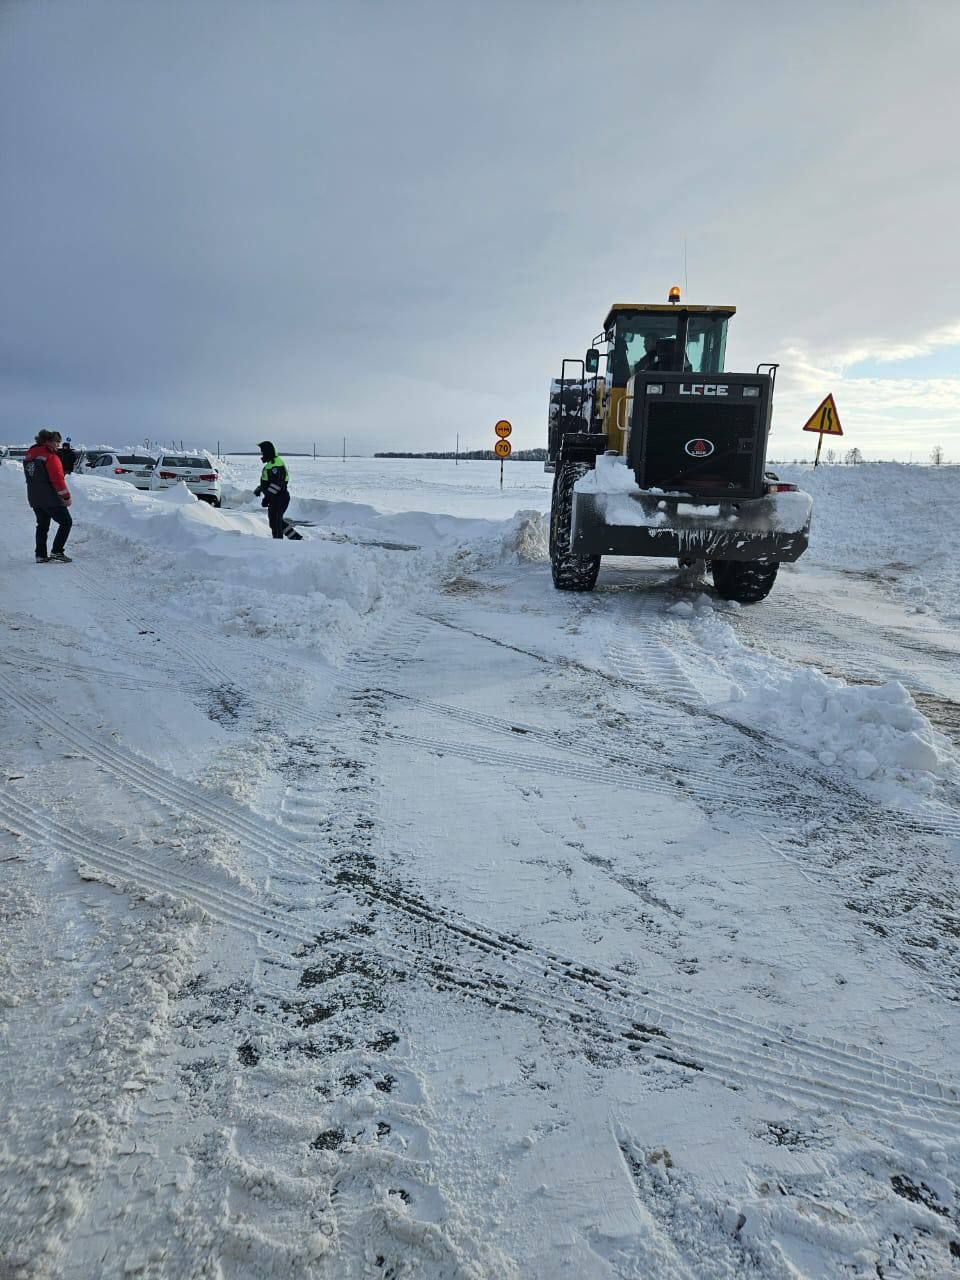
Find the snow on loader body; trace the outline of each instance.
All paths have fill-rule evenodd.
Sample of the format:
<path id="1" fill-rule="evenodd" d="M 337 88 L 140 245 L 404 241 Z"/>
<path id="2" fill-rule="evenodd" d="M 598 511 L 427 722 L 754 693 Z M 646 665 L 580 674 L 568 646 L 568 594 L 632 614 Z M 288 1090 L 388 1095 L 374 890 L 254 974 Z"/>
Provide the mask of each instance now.
<path id="1" fill-rule="evenodd" d="M 760 365 L 753 374 L 723 372 L 726 331 L 734 306 L 681 305 L 678 289 L 671 289 L 668 304 L 614 304 L 602 331 L 583 360 L 566 359 L 551 389 L 547 469 L 554 472 L 549 549 L 554 585 L 561 590 L 584 591 L 593 589 L 603 555 L 676 557 L 681 566 L 709 564 L 719 596 L 749 604 L 768 595 L 781 562 L 796 560 L 807 548 L 813 499 L 793 485 L 782 484 L 764 467 L 777 365 Z M 579 369 L 568 378 L 567 364 Z"/>

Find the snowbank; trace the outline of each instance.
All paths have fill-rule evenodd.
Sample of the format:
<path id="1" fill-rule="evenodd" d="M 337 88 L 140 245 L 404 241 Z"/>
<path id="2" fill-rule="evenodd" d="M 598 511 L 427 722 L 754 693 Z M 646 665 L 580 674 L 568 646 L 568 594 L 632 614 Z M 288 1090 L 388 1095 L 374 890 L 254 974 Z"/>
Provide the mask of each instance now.
<path id="1" fill-rule="evenodd" d="M 392 543 L 398 549 L 432 548 L 468 540 L 480 540 L 500 535 L 503 521 L 479 518 L 465 518 L 422 511 L 386 512 L 371 505 L 353 502 L 294 496 L 287 513 L 290 519 L 308 521 L 329 530 L 348 530 L 357 540 L 364 534 L 369 542 Z M 225 483 L 222 498 L 224 508 L 260 513 L 260 501 L 252 491 Z"/>
<path id="2" fill-rule="evenodd" d="M 707 605 L 698 609 L 688 606 L 696 637 L 731 684 L 730 699 L 715 708 L 731 718 L 761 730 L 812 755 L 824 769 L 837 769 L 863 780 L 897 783 L 926 794 L 932 791 L 940 780 L 960 780 L 960 762 L 952 745 L 917 708 L 908 690 L 896 680 L 880 685 L 849 684 L 810 668 L 797 668 L 777 658 L 751 650 L 740 642 L 732 628 Z M 676 613 L 688 602 L 679 602 Z"/>
<path id="3" fill-rule="evenodd" d="M 461 461 L 459 465 L 450 460 L 350 458 L 343 464 L 339 458 L 313 458 L 284 454 L 291 474 L 290 485 L 294 503 L 304 497 L 368 505 L 383 513 L 426 511 L 460 518 L 507 519 L 520 509 L 548 508 L 553 477 L 544 471 L 542 463 L 510 460 L 504 468 L 504 482 L 500 485 L 500 461 Z M 234 487 L 251 492 L 258 483 L 261 463 L 251 456 L 232 455 L 218 460 L 222 480 Z"/>
<path id="4" fill-rule="evenodd" d="M 384 513 L 369 505 L 307 498 L 290 506 L 290 516 L 312 521 L 299 542 L 273 540 L 258 499 L 250 492 L 227 485 L 224 498 L 242 503 L 244 509 L 216 508 L 195 498 L 184 484 L 156 492 L 139 491 L 122 482 L 73 475 L 74 547 L 97 530 L 162 555 L 161 561 L 148 560 L 144 591 L 166 597 L 170 607 L 218 626 L 226 632 L 273 636 L 336 658 L 346 646 L 356 644 L 359 630 L 392 608 L 409 603 L 441 572 L 450 554 L 465 543 L 489 561 L 542 558 L 546 554 L 543 516 L 537 511 L 521 512 L 508 520 L 468 519 L 422 512 Z M 23 501 L 23 473 L 10 467 L 0 474 L 0 485 L 13 501 Z"/>
<path id="5" fill-rule="evenodd" d="M 773 463 L 773 468 L 783 480 L 795 483 L 814 497 L 810 547 L 798 563 L 798 572 L 815 565 L 864 575 L 876 586 L 896 596 L 917 612 L 934 612 L 953 623 L 960 622 L 960 560 L 955 551 L 957 518 L 960 510 L 960 466 L 911 466 L 893 463 L 813 467 Z M 552 478 L 535 463 L 510 462 L 505 468 L 505 489 L 498 488 L 499 464 L 393 459 L 349 459 L 345 467 L 336 459 L 291 458 L 295 507 L 302 497 L 370 505 L 375 512 L 428 509 L 463 518 L 510 518 L 518 508 L 549 510 Z M 220 460 L 221 472 L 233 487 L 252 496 L 260 465 L 256 458 L 236 456 Z M 625 490 L 633 487 L 633 477 L 621 466 L 617 475 Z"/>
<path id="6" fill-rule="evenodd" d="M 814 496 L 813 527 L 805 562 L 843 571 L 857 571 L 888 588 L 920 613 L 932 609 L 947 621 L 960 622 L 960 561 L 956 549 L 960 511 L 960 466 L 913 466 L 897 462 L 848 466 L 775 466 L 777 473 L 784 480 L 796 483 Z"/>

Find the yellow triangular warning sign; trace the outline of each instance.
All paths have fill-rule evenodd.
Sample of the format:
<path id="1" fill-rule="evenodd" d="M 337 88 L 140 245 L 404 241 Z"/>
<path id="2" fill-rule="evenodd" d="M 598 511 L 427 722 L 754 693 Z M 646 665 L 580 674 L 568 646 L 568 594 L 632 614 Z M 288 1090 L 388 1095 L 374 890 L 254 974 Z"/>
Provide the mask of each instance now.
<path id="1" fill-rule="evenodd" d="M 839 419 L 835 403 L 832 394 L 828 394 L 811 416 L 802 429 L 806 431 L 818 432 L 823 435 L 843 436 L 843 431 Z"/>

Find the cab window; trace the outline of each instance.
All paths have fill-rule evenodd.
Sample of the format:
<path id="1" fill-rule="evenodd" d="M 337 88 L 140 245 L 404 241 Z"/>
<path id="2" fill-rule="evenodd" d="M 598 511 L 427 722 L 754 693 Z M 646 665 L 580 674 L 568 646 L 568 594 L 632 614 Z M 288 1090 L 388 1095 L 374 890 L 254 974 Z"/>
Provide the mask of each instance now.
<path id="1" fill-rule="evenodd" d="M 612 385 L 623 386 L 635 372 L 674 368 L 679 322 L 679 314 L 645 314 L 617 324 L 614 342 L 612 365 Z"/>
<path id="2" fill-rule="evenodd" d="M 728 316 L 689 315 L 687 327 L 686 360 L 690 371 L 697 373 L 719 373 L 723 371 L 724 363 L 727 322 Z"/>

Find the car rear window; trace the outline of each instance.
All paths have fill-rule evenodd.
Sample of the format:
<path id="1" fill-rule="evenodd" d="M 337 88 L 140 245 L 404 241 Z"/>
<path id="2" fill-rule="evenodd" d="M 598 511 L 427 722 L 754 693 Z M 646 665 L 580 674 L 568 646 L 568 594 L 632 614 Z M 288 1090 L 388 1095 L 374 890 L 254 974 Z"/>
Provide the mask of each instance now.
<path id="1" fill-rule="evenodd" d="M 120 464 L 133 465 L 152 465 L 154 460 L 152 457 L 136 455 L 118 455 L 117 459 Z"/>
<path id="2" fill-rule="evenodd" d="M 161 465 L 190 469 L 209 470 L 212 466 L 209 460 L 202 458 L 174 456 L 165 456 Z"/>
<path id="3" fill-rule="evenodd" d="M 25 448 L 15 448 L 9 450 L 8 456 L 12 458 L 23 458 L 28 450 Z"/>

